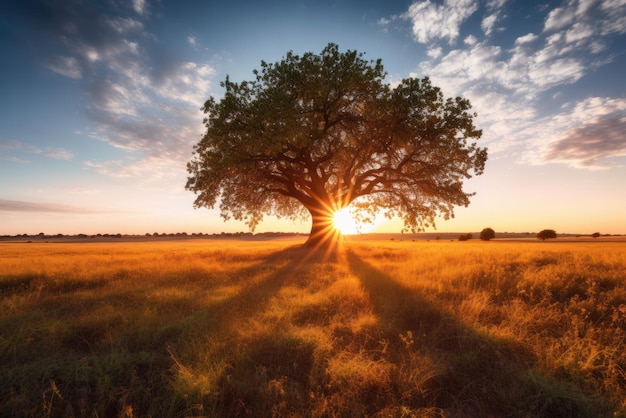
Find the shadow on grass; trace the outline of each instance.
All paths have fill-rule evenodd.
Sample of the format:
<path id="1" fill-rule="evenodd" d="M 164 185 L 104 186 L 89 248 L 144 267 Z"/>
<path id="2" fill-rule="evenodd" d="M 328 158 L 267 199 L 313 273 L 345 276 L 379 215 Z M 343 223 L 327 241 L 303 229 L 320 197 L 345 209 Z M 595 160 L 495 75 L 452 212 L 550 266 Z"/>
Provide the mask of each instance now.
<path id="1" fill-rule="evenodd" d="M 420 407 L 426 403 L 445 411 L 445 416 L 460 417 L 486 416 L 497 417 L 594 417 L 609 416 L 610 405 L 605 401 L 587 393 L 572 381 L 565 381 L 543 374 L 535 368 L 536 361 L 533 354 L 521 343 L 473 329 L 464 324 L 462 318 L 455 317 L 410 289 L 397 282 L 393 278 L 369 264 L 353 252 L 348 251 L 347 258 L 351 270 L 360 280 L 370 299 L 384 334 L 391 340 L 401 335 L 411 335 L 413 348 L 431 359 L 442 372 L 434 378 L 428 391 L 430 399 L 413 399 L 414 405 L 406 405 Z"/>
<path id="2" fill-rule="evenodd" d="M 369 348 L 343 326 L 344 337 L 333 335 L 333 353 L 316 354 L 316 343 L 262 322 L 267 328 L 248 334 L 241 328 L 254 326 L 255 318 L 260 318 L 283 287 L 301 282 L 311 263 L 324 261 L 311 256 L 302 247 L 292 247 L 258 256 L 247 267 L 228 270 L 228 275 L 217 281 L 213 271 L 182 272 L 187 278 L 180 290 L 157 300 L 151 296 L 156 288 L 139 284 L 130 288 L 107 284 L 90 292 L 83 288 L 75 294 L 64 288 L 60 294 L 48 294 L 42 289 L 42 303 L 29 311 L 3 315 L 0 321 L 0 375 L 5 377 L 0 392 L 0 416 L 193 416 L 286 416 L 295 411 L 304 416 L 356 416 L 355 410 L 324 410 L 324 399 L 342 405 L 366 404 L 363 410 L 372 415 L 393 405 L 398 412 L 404 406 L 413 410 L 436 408 L 449 417 L 482 416 L 502 417 L 607 416 L 607 406 L 602 402 L 586 395 L 572 382 L 544 375 L 534 369 L 535 358 L 521 343 L 474 330 L 446 311 L 349 251 L 345 254 L 349 269 L 360 281 L 377 319 L 374 334 L 401 346 L 411 334 L 411 349 L 432 361 L 440 372 L 428 380 L 429 391 L 416 390 L 408 397 L 396 383 L 385 380 L 371 391 L 363 383 L 338 380 L 330 386 L 326 372 L 329 360 L 349 362 L 360 348 Z M 399 353 L 391 350 L 363 364 L 375 366 L 386 362 L 400 369 L 408 367 Z M 233 292 L 208 301 L 192 293 L 196 288 L 218 292 L 224 284 L 233 286 Z M 195 393 L 181 391 L 175 382 L 186 365 L 192 375 L 185 390 L 199 388 Z M 176 288 L 176 276 L 157 282 L 157 289 Z M 6 285 L 16 290 L 31 284 L 16 281 Z M 314 321 L 327 332 L 332 321 Z M 91 313 L 104 305 L 105 318 Z M 344 400 L 353 396 L 353 404 Z M 374 340 L 372 350 L 379 344 Z"/>
<path id="3" fill-rule="evenodd" d="M 159 279 L 155 284 L 148 279 L 143 284 L 124 285 L 125 278 L 117 284 L 100 281 L 92 286 L 59 285 L 43 287 L 37 298 L 37 304 L 28 301 L 28 308 L 3 315 L 0 319 L 0 375 L 5 376 L 0 394 L 0 416 L 35 416 L 96 415 L 109 416 L 124 416 L 129 407 L 141 416 L 166 416 L 186 408 L 185 401 L 172 391 L 172 352 L 194 350 L 190 341 L 196 341 L 196 348 L 211 338 L 223 338 L 236 333 L 240 325 L 262 311 L 287 280 L 291 279 L 303 256 L 301 249 L 292 247 L 259 256 L 252 264 L 240 269 L 230 270 L 225 280 L 216 282 L 213 271 L 188 272 L 181 268 L 181 275 L 187 275 L 180 291 L 186 286 L 217 290 L 224 284 L 236 287 L 234 293 L 209 302 L 191 292 L 168 296 L 168 289 L 161 298 L 153 298 L 154 290 L 176 288 L 176 277 Z M 294 356 L 298 357 L 297 364 L 306 369 L 308 355 L 305 347 L 287 341 L 284 352 L 276 351 L 284 345 L 268 339 L 266 345 L 248 353 L 250 359 L 268 367 L 277 362 L 277 373 L 287 375 Z M 4 286 L 15 293 L 27 290 L 31 283 L 23 279 L 12 281 Z M 240 356 L 239 347 L 231 346 L 232 356 Z"/>
<path id="4" fill-rule="evenodd" d="M 309 402 L 310 378 L 314 364 L 315 343 L 305 341 L 278 329 L 264 329 L 253 335 L 235 336 L 236 346 L 227 347 L 226 352 L 220 353 L 227 362 L 218 379 L 215 395 L 209 402 L 215 409 L 215 416 L 288 416 L 288 408 L 301 408 Z M 283 264 L 281 268 L 274 270 L 264 278 L 235 296 L 230 298 L 208 310 L 208 314 L 219 319 L 222 337 L 230 331 L 236 333 L 241 325 L 266 309 L 271 300 L 283 286 L 290 284 L 300 284 L 302 278 L 300 274 L 307 264 L 325 260 L 324 256 L 312 255 L 308 249 L 299 246 L 289 248 L 272 254 L 263 262 L 268 266 Z"/>

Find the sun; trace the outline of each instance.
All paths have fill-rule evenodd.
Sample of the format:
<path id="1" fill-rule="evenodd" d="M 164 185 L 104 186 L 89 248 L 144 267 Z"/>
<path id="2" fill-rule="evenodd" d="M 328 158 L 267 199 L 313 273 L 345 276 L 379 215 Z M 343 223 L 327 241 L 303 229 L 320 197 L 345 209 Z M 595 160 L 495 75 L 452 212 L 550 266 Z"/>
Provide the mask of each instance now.
<path id="1" fill-rule="evenodd" d="M 333 216 L 333 225 L 336 229 L 340 231 L 342 235 L 350 235 L 359 233 L 359 225 L 354 218 L 347 207 L 336 211 Z"/>

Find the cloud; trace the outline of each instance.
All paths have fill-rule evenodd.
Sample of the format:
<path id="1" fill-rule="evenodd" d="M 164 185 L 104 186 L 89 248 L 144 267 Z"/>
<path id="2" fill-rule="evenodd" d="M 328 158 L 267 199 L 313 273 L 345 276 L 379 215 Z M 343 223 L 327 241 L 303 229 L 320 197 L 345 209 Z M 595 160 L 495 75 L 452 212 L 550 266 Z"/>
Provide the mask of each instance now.
<path id="1" fill-rule="evenodd" d="M 382 27 L 384 31 L 387 31 L 388 26 L 392 23 L 393 19 L 391 18 L 389 18 L 381 17 L 377 22 L 378 25 Z"/>
<path id="2" fill-rule="evenodd" d="M 499 60 L 503 50 L 497 46 L 491 46 L 485 43 L 479 43 L 473 38 L 468 38 L 467 47 L 462 49 L 455 49 L 438 59 L 422 62 L 419 67 L 419 73 L 429 75 L 439 83 L 447 94 L 454 94 L 465 91 L 477 82 L 486 84 L 499 83 L 505 76 L 505 63 Z M 434 58 L 438 56 L 434 54 L 430 55 Z"/>
<path id="3" fill-rule="evenodd" d="M 570 112 L 565 112 L 554 119 L 554 123 L 572 127 L 568 129 L 558 130 L 563 134 L 555 134 L 556 139 L 548 144 L 543 153 L 542 157 L 544 162 L 561 162 L 575 167 L 590 168 L 607 168 L 617 165 L 611 160 L 616 157 L 626 156 L 626 99 L 613 99 L 591 98 L 579 104 Z"/>
<path id="4" fill-rule="evenodd" d="M 530 43 L 538 39 L 538 36 L 532 33 L 529 33 L 529 34 L 519 37 L 516 39 L 515 44 L 516 46 Z"/>
<path id="5" fill-rule="evenodd" d="M 503 8 L 508 0 L 490 0 L 486 2 L 486 6 L 487 14 L 483 18 L 481 22 L 481 28 L 486 36 L 490 36 L 493 32 L 496 27 L 496 23 L 504 17 Z"/>
<path id="6" fill-rule="evenodd" d="M 46 64 L 49 69 L 63 76 L 75 79 L 80 79 L 82 76 L 82 70 L 80 65 L 77 59 L 73 57 L 58 56 L 53 58 L 50 62 Z"/>
<path id="7" fill-rule="evenodd" d="M 626 156 L 626 118 L 614 117 L 601 120 L 579 128 L 573 129 L 565 133 L 562 139 L 550 145 L 544 159 L 548 161 L 560 161 L 583 167 L 602 168 L 612 165 L 607 159 L 620 156 Z"/>
<path id="8" fill-rule="evenodd" d="M 21 142 L 16 140 L 7 140 L 1 143 L 0 144 L 0 149 L 4 149 L 13 150 L 21 148 L 22 146 Z"/>
<path id="9" fill-rule="evenodd" d="M 32 202 L 10 200 L 0 199 L 0 212 L 31 212 L 54 213 L 88 214 L 103 213 L 97 210 L 66 205 L 50 203 Z"/>
<path id="10" fill-rule="evenodd" d="M 45 150 L 45 156 L 49 158 L 60 160 L 69 161 L 73 159 L 74 153 L 70 150 L 62 148 L 47 147 Z"/>
<path id="11" fill-rule="evenodd" d="M 481 23 L 481 27 L 486 35 L 489 36 L 492 32 L 494 28 L 496 22 L 498 18 L 498 14 L 492 14 L 483 18 L 482 22 Z"/>
<path id="12" fill-rule="evenodd" d="M 134 161 L 114 160 L 98 161 L 88 160 L 83 162 L 85 166 L 96 171 L 100 174 L 116 178 L 137 178 L 140 186 L 145 189 L 154 189 L 176 191 L 182 190 L 186 176 L 186 172 L 181 169 L 180 157 L 176 156 L 173 158 L 166 156 L 148 156 Z"/>
<path id="13" fill-rule="evenodd" d="M 182 62 L 174 67 L 159 85 L 154 85 L 154 90 L 157 94 L 166 99 L 182 101 L 192 105 L 198 106 L 206 100 L 210 86 L 210 79 L 215 74 L 215 70 L 208 65 L 189 62 Z"/>
<path id="14" fill-rule="evenodd" d="M 34 145 L 25 143 L 15 140 L 11 140 L 0 143 L 0 149 L 4 149 L 16 153 L 35 155 L 41 155 L 47 158 L 69 161 L 73 159 L 74 155 L 73 151 L 59 147 L 49 147 L 41 148 Z M 14 156 L 2 156 L 2 159 L 7 161 L 24 163 L 31 161 L 12 155 Z"/>
<path id="15" fill-rule="evenodd" d="M 30 163 L 31 161 L 18 157 L 12 156 L 6 156 L 0 155 L 0 160 L 1 160 L 13 163 L 24 164 Z"/>
<path id="16" fill-rule="evenodd" d="M 490 36 L 499 21 L 504 23 L 507 16 L 506 0 L 481 1 L 483 7 L 476 9 L 479 2 L 446 2 L 440 5 L 430 1 L 414 2 L 404 16 L 411 20 L 416 42 L 428 43 L 426 58 L 417 64 L 417 69 L 411 77 L 428 75 L 448 96 L 461 95 L 470 99 L 478 114 L 477 122 L 483 129 L 483 138 L 492 154 L 514 148 L 522 160 L 536 164 L 558 162 L 581 168 L 593 168 L 610 165 L 610 157 L 623 155 L 623 141 L 618 134 L 625 127 L 619 123 L 623 116 L 608 114 L 594 119 L 582 118 L 578 108 L 593 109 L 592 102 L 582 98 L 579 102 L 565 103 L 562 111 L 546 114 L 545 99 L 549 98 L 552 107 L 558 109 L 555 90 L 560 91 L 574 85 L 589 73 L 614 59 L 605 46 L 614 38 L 626 32 L 626 3 L 622 0 L 568 0 L 559 7 L 543 11 L 543 29 L 537 33 L 529 33 L 517 37 L 512 44 Z M 475 11 L 481 12 L 481 31 L 461 30 L 462 23 Z M 595 98 L 603 106 L 609 106 L 611 98 Z M 463 43 L 452 43 L 458 38 L 463 39 Z M 583 145 L 575 145 L 584 138 Z"/>
<path id="17" fill-rule="evenodd" d="M 478 9 L 478 3 L 473 0 L 446 0 L 440 5 L 428 0 L 413 3 L 409 8 L 407 12 L 402 15 L 403 18 L 411 21 L 412 25 L 413 34 L 416 40 L 421 43 L 427 43 L 434 40 L 443 39 L 447 39 L 451 44 L 458 37 L 461 24 Z"/>
<path id="18" fill-rule="evenodd" d="M 551 31 L 563 29 L 564 27 L 568 26 L 573 22 L 576 17 L 576 11 L 574 6 L 573 8 L 573 2 L 569 2 L 569 5 L 563 7 L 559 7 L 554 9 L 549 13 L 544 25 L 544 31 Z"/>
<path id="19" fill-rule="evenodd" d="M 440 47 L 435 47 L 427 50 L 427 55 L 431 58 L 435 59 L 440 57 L 442 54 L 442 48 Z"/>
<path id="20" fill-rule="evenodd" d="M 147 11 L 147 3 L 143 0 L 132 0 L 133 8 L 135 12 L 141 15 L 145 14 Z"/>
<path id="21" fill-rule="evenodd" d="M 12 5 L 13 11 L 43 43 L 42 65 L 60 75 L 81 81 L 88 103 L 85 109 L 86 115 L 94 122 L 95 128 L 91 130 L 91 137 L 129 152 L 122 165 L 134 166 L 137 159 L 164 160 L 178 159 L 179 170 L 184 171 L 184 164 L 191 154 L 192 147 L 202 132 L 202 114 L 199 108 L 209 95 L 215 70 L 207 63 L 178 59 L 178 51 L 168 48 L 152 33 L 148 31 L 151 7 L 147 0 L 140 0 L 104 6 L 98 0 L 70 1 L 52 5 L 47 0 L 28 0 L 29 5 Z M 59 149 L 41 150 L 52 158 L 67 159 L 73 157 L 69 151 L 63 152 Z M 193 36 L 186 40 L 193 45 L 198 42 Z M 146 176 L 159 174 L 143 172 Z M 128 173 L 137 172 L 129 169 Z"/>

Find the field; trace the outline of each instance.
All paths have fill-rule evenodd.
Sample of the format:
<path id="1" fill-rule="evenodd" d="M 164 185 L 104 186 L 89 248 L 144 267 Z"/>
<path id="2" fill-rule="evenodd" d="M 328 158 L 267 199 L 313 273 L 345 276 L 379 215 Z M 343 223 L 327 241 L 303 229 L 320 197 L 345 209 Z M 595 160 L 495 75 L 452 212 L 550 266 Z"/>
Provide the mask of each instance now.
<path id="1" fill-rule="evenodd" d="M 626 417 L 626 242 L 453 241 L 348 241 L 332 262 L 307 256 L 298 239 L 260 241 L 203 239 L 172 242 L 56 243 L 0 243 L 0 416 L 73 417 L 217 417 L 236 416 L 275 417 Z"/>

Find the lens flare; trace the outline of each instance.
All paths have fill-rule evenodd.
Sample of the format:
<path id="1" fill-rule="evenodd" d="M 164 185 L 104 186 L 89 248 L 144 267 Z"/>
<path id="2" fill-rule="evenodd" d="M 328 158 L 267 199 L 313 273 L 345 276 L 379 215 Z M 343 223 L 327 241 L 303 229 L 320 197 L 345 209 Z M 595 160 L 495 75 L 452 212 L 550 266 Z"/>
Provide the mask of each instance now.
<path id="1" fill-rule="evenodd" d="M 333 216 L 333 223 L 334 227 L 338 230 L 344 235 L 350 235 L 359 233 L 359 226 L 347 207 L 336 211 Z"/>

